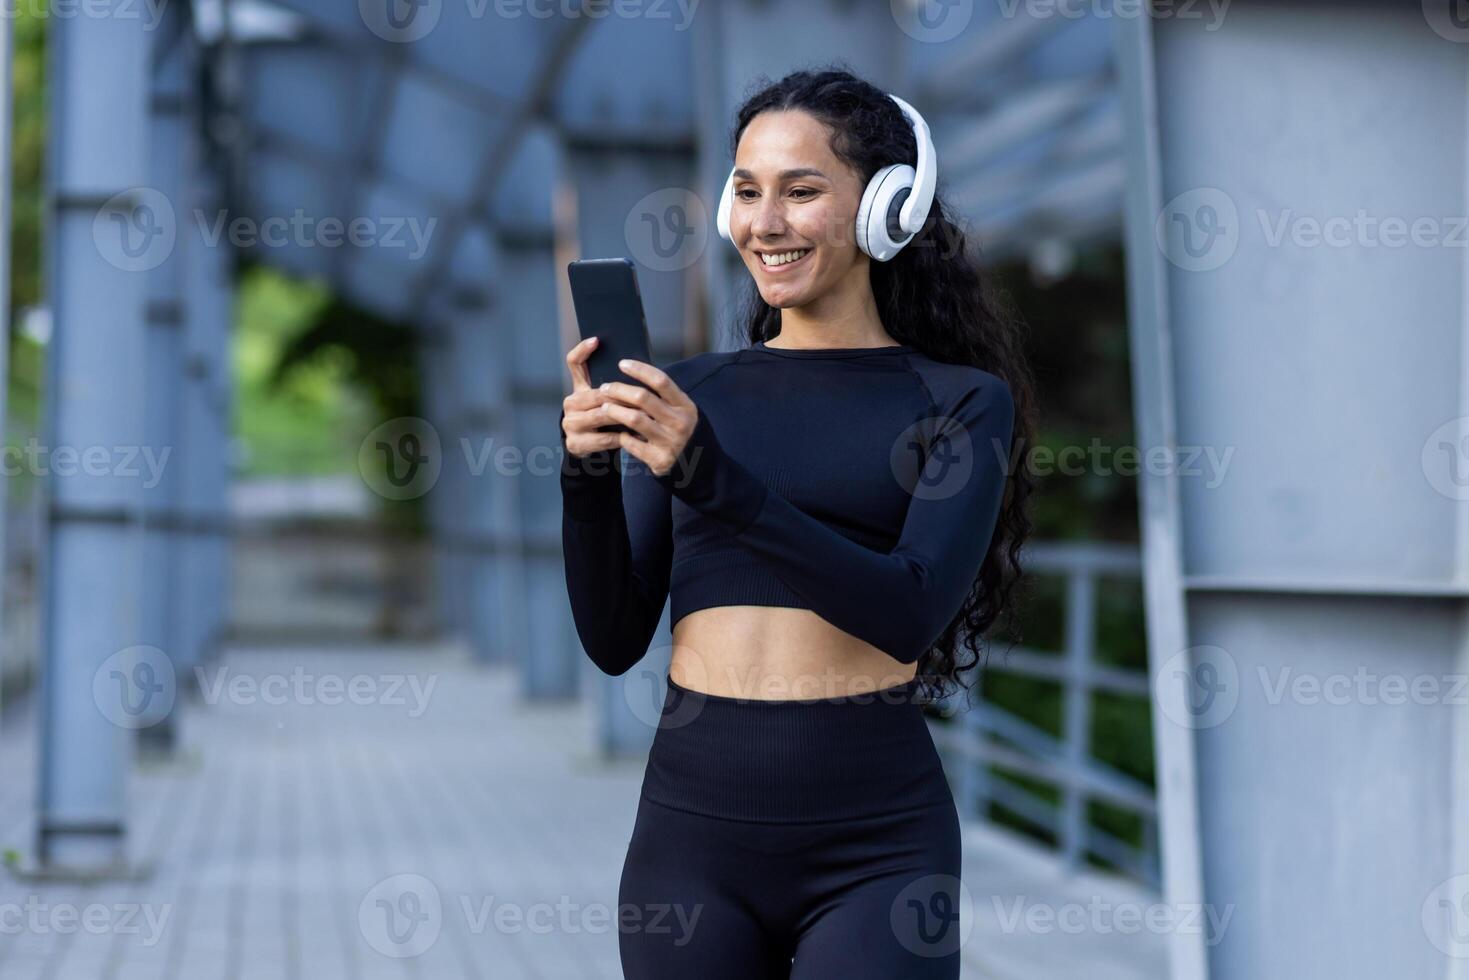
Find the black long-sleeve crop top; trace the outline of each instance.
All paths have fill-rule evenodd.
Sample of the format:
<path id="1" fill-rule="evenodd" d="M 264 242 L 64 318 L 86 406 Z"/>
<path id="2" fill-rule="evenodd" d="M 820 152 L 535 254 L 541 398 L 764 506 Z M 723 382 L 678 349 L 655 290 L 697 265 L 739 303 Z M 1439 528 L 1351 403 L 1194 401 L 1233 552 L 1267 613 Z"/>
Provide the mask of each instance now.
<path id="1" fill-rule="evenodd" d="M 732 605 L 803 607 L 904 663 L 915 663 L 954 619 L 972 587 L 998 519 L 1010 454 L 1014 404 L 1005 381 L 976 367 L 934 361 L 910 345 L 863 348 L 780 349 L 761 343 L 738 351 L 700 353 L 662 368 L 698 406 L 699 421 L 673 469 L 659 477 L 634 455 L 616 449 L 573 457 L 561 432 L 562 539 L 566 580 L 577 632 L 587 654 L 604 673 L 622 675 L 645 655 L 671 593 L 671 624 L 699 608 Z"/>

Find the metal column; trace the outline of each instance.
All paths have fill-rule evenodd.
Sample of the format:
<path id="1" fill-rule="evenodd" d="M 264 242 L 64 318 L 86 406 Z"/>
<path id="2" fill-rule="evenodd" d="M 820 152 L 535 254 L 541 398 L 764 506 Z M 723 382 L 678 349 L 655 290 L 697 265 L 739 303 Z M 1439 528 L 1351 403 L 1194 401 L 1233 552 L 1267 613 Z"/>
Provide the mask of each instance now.
<path id="1" fill-rule="evenodd" d="M 179 600 L 182 528 L 179 518 L 179 466 L 184 462 L 180 450 L 185 308 L 183 298 L 184 255 L 188 235 L 175 235 L 175 244 L 147 274 L 143 450 L 140 461 L 146 469 L 143 493 L 144 533 L 142 642 L 171 663 L 170 676 L 177 677 L 179 650 L 172 644 L 176 633 L 174 619 L 182 613 Z M 166 5 L 157 36 L 166 49 L 155 52 L 149 156 L 151 188 L 172 204 L 176 215 L 186 213 L 184 192 L 193 130 L 187 102 L 191 97 L 191 37 L 183 4 Z M 165 753 L 174 747 L 177 698 L 170 698 L 171 707 L 139 729 L 140 747 Z"/>
<path id="2" fill-rule="evenodd" d="M 41 773 L 37 830 L 38 859 L 45 867 L 117 867 L 126 863 L 126 776 L 132 740 L 129 722 L 168 693 L 153 672 L 157 665 L 128 651 L 138 643 L 143 566 L 139 538 L 140 480 L 126 475 L 118 458 L 141 445 L 145 267 L 170 247 L 174 220 L 146 190 L 151 36 L 137 17 L 56 17 L 48 23 L 50 99 L 47 290 L 53 318 L 47 412 L 51 468 L 46 477 L 50 506 L 44 582 Z M 101 468 L 80 465 L 89 458 L 109 461 Z"/>
<path id="3" fill-rule="evenodd" d="M 1466 164 L 1466 34 L 1447 21 L 1435 28 L 1426 5 L 1322 5 L 1236 2 L 1214 30 L 1201 18 L 1119 19 L 1129 159 L 1128 238 L 1138 429 L 1146 447 L 1176 447 L 1190 454 L 1144 484 L 1145 557 L 1168 900 L 1204 901 L 1213 916 L 1231 915 L 1223 936 L 1177 936 L 1172 978 L 1288 976 L 1302 980 L 1445 975 L 1469 953 L 1463 910 L 1469 906 L 1463 704 L 1457 689 L 1466 660 L 1465 419 L 1469 414 L 1462 229 Z"/>
<path id="4" fill-rule="evenodd" d="M 501 280 L 500 263 L 493 243 L 480 228 L 461 238 L 458 283 L 450 288 L 445 300 L 447 341 L 450 350 L 448 383 L 452 389 L 453 439 L 445 445 L 445 466 L 461 490 L 458 532 L 454 541 L 464 598 L 464 629 L 474 655 L 482 661 L 518 661 L 523 646 L 518 625 L 523 614 L 518 585 L 506 576 L 514 570 L 503 561 L 515 542 L 505 534 L 514 517 L 507 497 L 516 474 L 502 471 L 508 463 L 504 451 L 515 448 L 508 413 L 510 366 L 505 356 L 504 334 L 506 326 L 498 310 L 500 288 L 514 288 Z"/>
<path id="5" fill-rule="evenodd" d="M 178 476 L 180 483 L 179 511 L 182 530 L 176 645 L 182 690 L 194 692 L 199 689 L 199 675 L 216 653 L 226 625 L 232 561 L 229 491 L 232 469 L 232 384 L 230 342 L 233 320 L 233 247 L 226 236 L 212 241 L 191 211 L 196 208 L 211 221 L 223 204 L 222 181 L 207 159 L 194 165 L 187 198 L 189 205 L 184 333 L 182 414 L 179 424 Z"/>

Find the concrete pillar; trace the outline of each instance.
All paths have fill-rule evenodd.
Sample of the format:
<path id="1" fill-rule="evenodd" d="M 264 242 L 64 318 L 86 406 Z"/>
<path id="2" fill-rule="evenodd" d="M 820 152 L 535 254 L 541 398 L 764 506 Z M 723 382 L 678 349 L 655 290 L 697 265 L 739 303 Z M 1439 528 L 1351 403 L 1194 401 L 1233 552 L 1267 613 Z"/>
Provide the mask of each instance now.
<path id="1" fill-rule="evenodd" d="M 47 399 L 47 444 L 53 448 L 46 483 L 50 504 L 42 621 L 43 651 L 41 759 L 37 856 L 46 867 L 115 869 L 127 863 L 125 782 L 134 725 L 160 707 L 173 690 L 166 664 L 138 650 L 143 566 L 140 544 L 140 479 L 126 475 L 117 451 L 141 446 L 146 267 L 168 251 L 176 228 L 166 199 L 147 190 L 151 34 L 136 17 L 57 17 L 48 24 L 50 89 L 47 295 L 53 316 Z M 82 465 L 90 455 L 111 465 Z"/>
<path id="2" fill-rule="evenodd" d="M 1211 917 L 1230 916 L 1224 934 L 1174 933 L 1171 980 L 1289 976 L 1298 980 L 1463 975 L 1469 943 L 1469 719 L 1456 690 L 1469 665 L 1466 454 L 1469 387 L 1464 301 L 1465 73 L 1468 33 L 1425 5 L 1321 5 L 1250 1 L 1231 4 L 1226 17 L 1118 18 L 1117 27 L 1128 158 L 1128 266 L 1137 427 L 1144 451 L 1177 450 L 1176 465 L 1144 468 L 1140 481 L 1165 887 L 1170 907 L 1205 902 Z"/>

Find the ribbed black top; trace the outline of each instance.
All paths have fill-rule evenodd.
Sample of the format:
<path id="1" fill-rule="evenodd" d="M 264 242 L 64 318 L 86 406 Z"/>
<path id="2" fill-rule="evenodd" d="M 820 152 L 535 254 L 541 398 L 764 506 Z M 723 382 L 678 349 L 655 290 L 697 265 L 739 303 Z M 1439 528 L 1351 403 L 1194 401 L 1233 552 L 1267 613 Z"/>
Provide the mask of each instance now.
<path id="1" fill-rule="evenodd" d="M 936 362 L 907 344 L 865 348 L 782 349 L 760 343 L 741 351 L 700 353 L 663 369 L 699 407 L 698 423 L 673 469 L 656 476 L 632 453 L 604 452 L 577 459 L 563 450 L 563 550 L 568 591 L 579 637 L 592 660 L 606 673 L 622 674 L 644 656 L 671 594 L 673 624 L 698 609 L 728 605 L 766 605 L 807 609 L 904 663 L 915 663 L 952 621 L 973 585 L 997 520 L 1008 465 L 1014 405 L 1003 380 L 975 367 Z"/>

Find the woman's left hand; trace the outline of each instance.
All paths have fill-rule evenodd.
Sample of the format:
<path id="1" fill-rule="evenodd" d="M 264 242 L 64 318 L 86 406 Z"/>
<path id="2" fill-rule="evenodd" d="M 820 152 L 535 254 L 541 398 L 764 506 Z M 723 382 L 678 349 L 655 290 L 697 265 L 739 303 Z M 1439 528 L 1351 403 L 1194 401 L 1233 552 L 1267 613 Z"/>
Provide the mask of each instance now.
<path id="1" fill-rule="evenodd" d="M 699 418 L 698 407 L 665 372 L 650 363 L 625 358 L 618 365 L 623 372 L 643 382 L 647 387 L 621 382 L 607 382 L 599 387 L 608 397 L 603 407 L 609 419 L 627 425 L 633 432 L 619 433 L 621 447 L 645 463 L 656 477 L 669 473 L 693 432 Z"/>

